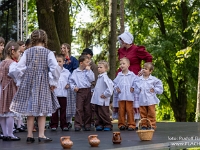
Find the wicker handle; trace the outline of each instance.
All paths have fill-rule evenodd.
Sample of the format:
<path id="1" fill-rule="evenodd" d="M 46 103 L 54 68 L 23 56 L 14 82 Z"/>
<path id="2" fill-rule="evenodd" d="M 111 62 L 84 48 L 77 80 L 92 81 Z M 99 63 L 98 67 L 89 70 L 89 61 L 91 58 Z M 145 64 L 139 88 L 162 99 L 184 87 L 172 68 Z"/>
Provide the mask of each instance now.
<path id="1" fill-rule="evenodd" d="M 152 125 L 150 120 L 146 118 L 142 118 L 142 119 L 141 118 L 138 124 L 138 129 L 141 129 L 141 125 L 140 125 L 142 121 L 143 120 L 147 120 L 149 123 L 149 124 L 151 127 L 152 129 Z"/>

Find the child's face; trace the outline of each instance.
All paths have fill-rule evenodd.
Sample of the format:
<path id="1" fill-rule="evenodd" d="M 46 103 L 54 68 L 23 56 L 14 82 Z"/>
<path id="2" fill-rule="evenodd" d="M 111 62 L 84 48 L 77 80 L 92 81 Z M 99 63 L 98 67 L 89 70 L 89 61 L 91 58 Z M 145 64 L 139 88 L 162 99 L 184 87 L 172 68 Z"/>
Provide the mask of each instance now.
<path id="1" fill-rule="evenodd" d="M 107 71 L 107 70 L 103 64 L 98 64 L 98 70 L 99 74 L 101 74 Z"/>
<path id="2" fill-rule="evenodd" d="M 82 62 L 80 62 L 80 65 L 82 68 L 86 68 L 88 65 L 89 67 L 90 61 L 89 59 L 86 59 Z"/>
<path id="3" fill-rule="evenodd" d="M 26 46 L 25 48 L 25 44 L 24 43 L 21 47 L 20 45 L 20 53 L 24 53 Z"/>
<path id="4" fill-rule="evenodd" d="M 0 55 L 2 53 L 4 48 L 4 44 L 2 43 L 0 43 Z"/>
<path id="5" fill-rule="evenodd" d="M 61 68 L 62 66 L 63 68 L 64 62 L 63 58 L 59 57 L 56 57 L 56 59 L 58 63 L 58 64 Z"/>
<path id="6" fill-rule="evenodd" d="M 69 50 L 65 45 L 62 45 L 61 48 L 61 53 L 64 55 L 68 54 Z"/>
<path id="7" fill-rule="evenodd" d="M 122 59 L 120 62 L 120 67 L 122 71 L 124 71 L 128 70 L 129 66 L 130 66 L 128 62 L 127 61 Z"/>
<path id="8" fill-rule="evenodd" d="M 17 51 L 13 50 L 12 51 L 12 58 L 18 60 L 21 53 L 20 52 L 20 47 Z"/>
<path id="9" fill-rule="evenodd" d="M 152 72 L 153 71 L 148 68 L 150 67 L 144 66 L 143 69 L 143 75 L 145 76 L 149 76 Z"/>

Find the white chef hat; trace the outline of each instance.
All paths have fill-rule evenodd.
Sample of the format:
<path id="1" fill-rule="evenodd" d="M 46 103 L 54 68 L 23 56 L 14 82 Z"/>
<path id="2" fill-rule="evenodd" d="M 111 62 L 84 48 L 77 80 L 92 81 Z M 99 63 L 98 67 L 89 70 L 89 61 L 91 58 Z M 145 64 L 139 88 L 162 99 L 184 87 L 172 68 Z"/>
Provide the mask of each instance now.
<path id="1" fill-rule="evenodd" d="M 121 41 L 122 39 L 125 43 L 129 44 L 132 44 L 134 39 L 133 35 L 127 31 L 125 31 L 125 32 L 118 36 L 118 39 L 121 45 Z"/>

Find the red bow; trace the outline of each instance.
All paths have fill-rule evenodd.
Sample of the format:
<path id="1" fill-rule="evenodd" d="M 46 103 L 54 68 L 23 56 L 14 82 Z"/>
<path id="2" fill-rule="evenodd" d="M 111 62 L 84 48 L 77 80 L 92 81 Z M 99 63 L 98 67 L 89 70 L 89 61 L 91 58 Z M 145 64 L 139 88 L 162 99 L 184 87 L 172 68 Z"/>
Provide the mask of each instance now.
<path id="1" fill-rule="evenodd" d="M 16 62 L 18 62 L 18 60 L 14 58 L 12 60 Z"/>
<path id="2" fill-rule="evenodd" d="M 68 65 L 71 61 L 69 56 L 66 56 L 67 63 Z"/>

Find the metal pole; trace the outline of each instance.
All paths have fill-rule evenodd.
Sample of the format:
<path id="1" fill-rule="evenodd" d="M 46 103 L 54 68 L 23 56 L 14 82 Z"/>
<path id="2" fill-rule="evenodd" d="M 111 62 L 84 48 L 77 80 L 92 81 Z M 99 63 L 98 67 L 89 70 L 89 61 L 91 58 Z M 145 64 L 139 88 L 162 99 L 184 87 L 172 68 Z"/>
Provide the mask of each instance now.
<path id="1" fill-rule="evenodd" d="M 19 39 L 19 0 L 17 0 L 17 42 Z"/>
<path id="2" fill-rule="evenodd" d="M 26 40 L 28 37 L 28 20 L 27 22 L 28 18 L 28 0 L 26 0 Z"/>
<path id="3" fill-rule="evenodd" d="M 20 0 L 20 40 L 23 41 L 23 13 L 22 15 L 23 9 L 23 0 Z"/>

